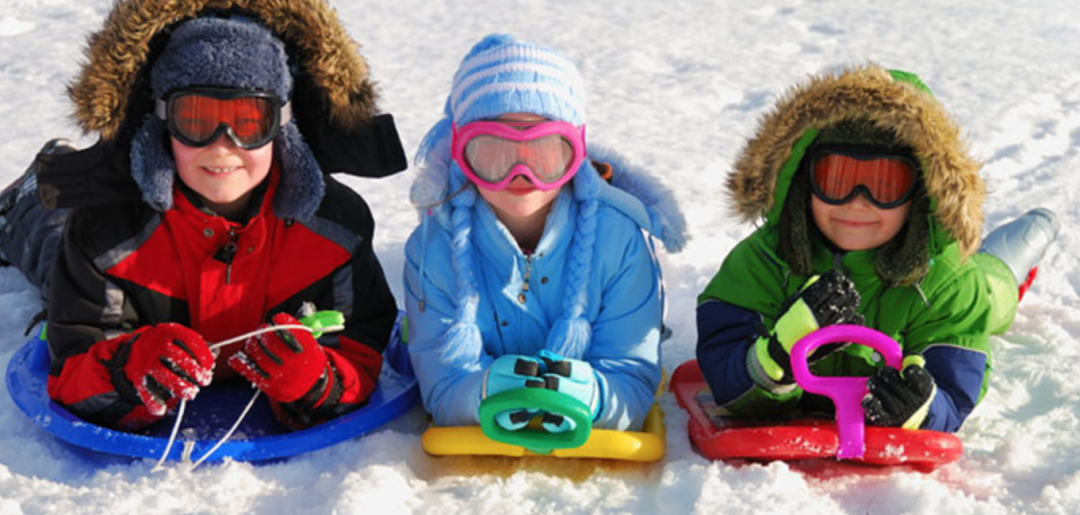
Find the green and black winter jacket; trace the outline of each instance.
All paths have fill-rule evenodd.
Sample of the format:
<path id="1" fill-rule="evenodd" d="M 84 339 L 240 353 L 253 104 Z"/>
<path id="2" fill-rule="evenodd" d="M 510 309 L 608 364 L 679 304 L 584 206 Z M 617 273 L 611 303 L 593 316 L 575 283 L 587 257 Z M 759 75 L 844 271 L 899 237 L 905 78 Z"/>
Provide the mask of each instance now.
<path id="1" fill-rule="evenodd" d="M 698 300 L 698 361 L 719 405 L 733 416 L 779 417 L 798 407 L 814 409 L 817 403 L 795 385 L 757 384 L 749 374 L 748 355 L 756 338 L 771 331 L 783 305 L 810 277 L 837 268 L 851 279 L 862 298 L 859 310 L 868 325 L 896 339 L 906 355 L 922 355 L 939 388 L 922 428 L 955 432 L 985 393 L 991 363 L 989 334 L 1005 331 L 1016 311 L 1016 288 L 1010 273 L 996 258 L 973 254 L 980 241 L 984 187 L 978 173 L 980 164 L 969 158 L 957 127 L 922 83 L 914 75 L 868 66 L 814 79 L 788 93 L 762 121 L 758 131 L 739 156 L 727 185 L 734 206 L 746 221 L 762 221 L 760 227 L 732 250 Z M 798 182 L 800 163 L 823 130 L 845 121 L 857 121 L 890 133 L 913 152 L 921 166 L 921 182 L 906 225 L 895 240 L 873 250 L 845 252 L 832 245 L 815 229 L 810 215 L 792 216 L 792 205 L 807 211 L 809 190 Z M 861 345 L 852 345 L 812 366 L 815 375 L 867 376 L 881 363 L 873 351 Z"/>

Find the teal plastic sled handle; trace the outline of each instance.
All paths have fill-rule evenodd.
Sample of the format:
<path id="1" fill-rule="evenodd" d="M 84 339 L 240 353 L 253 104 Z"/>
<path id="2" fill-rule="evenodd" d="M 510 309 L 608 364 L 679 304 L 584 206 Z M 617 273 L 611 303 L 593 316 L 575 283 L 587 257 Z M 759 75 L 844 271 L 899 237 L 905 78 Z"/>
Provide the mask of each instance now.
<path id="1" fill-rule="evenodd" d="M 483 433 L 490 439 L 504 443 L 521 446 L 536 454 L 549 454 L 552 450 L 582 447 L 589 437 L 592 427 L 592 418 L 589 408 L 582 402 L 568 395 L 554 391 L 540 388 L 522 388 L 498 393 L 483 400 L 479 408 L 479 416 Z M 575 429 L 564 433 L 550 433 L 546 431 L 526 428 L 518 431 L 510 431 L 503 428 L 495 422 L 496 415 L 502 412 L 521 409 L 535 409 L 557 413 L 567 417 L 575 423 Z"/>

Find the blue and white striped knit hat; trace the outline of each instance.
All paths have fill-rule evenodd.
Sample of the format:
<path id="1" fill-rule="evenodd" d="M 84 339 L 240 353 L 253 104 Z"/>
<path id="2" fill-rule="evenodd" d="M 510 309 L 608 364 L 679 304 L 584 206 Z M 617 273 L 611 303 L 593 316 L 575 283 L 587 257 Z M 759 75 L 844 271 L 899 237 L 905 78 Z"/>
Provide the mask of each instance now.
<path id="1" fill-rule="evenodd" d="M 455 123 L 460 126 L 476 120 L 491 119 L 510 112 L 527 112 L 579 126 L 585 123 L 585 91 L 583 80 L 574 63 L 552 49 L 517 41 L 507 36 L 493 35 L 482 40 L 463 61 L 453 80 L 453 89 L 447 105 Z"/>
<path id="2" fill-rule="evenodd" d="M 493 119 L 508 113 L 529 113 L 583 127 L 586 120 L 584 82 L 575 64 L 552 48 L 527 43 L 506 35 L 489 35 L 476 44 L 464 58 L 454 78 L 452 91 L 445 105 L 443 118 L 426 135 L 418 152 L 417 161 L 422 163 L 421 172 L 413 186 L 411 196 L 415 205 L 423 207 L 449 200 L 454 234 L 453 258 L 458 280 L 457 310 L 454 324 L 446 338 L 456 344 L 445 351 L 455 355 L 469 355 L 482 352 L 483 348 L 475 317 L 479 300 L 471 241 L 471 212 L 479 196 L 462 171 L 450 158 L 451 129 L 453 124 L 460 126 L 476 120 Z M 575 292 L 567 296 L 563 316 L 552 326 L 545 348 L 569 358 L 581 359 L 591 338 L 591 325 L 584 318 L 586 287 L 596 233 L 597 194 L 600 180 L 590 161 L 586 159 L 570 184 L 579 207 L 569 260 L 567 277 Z"/>

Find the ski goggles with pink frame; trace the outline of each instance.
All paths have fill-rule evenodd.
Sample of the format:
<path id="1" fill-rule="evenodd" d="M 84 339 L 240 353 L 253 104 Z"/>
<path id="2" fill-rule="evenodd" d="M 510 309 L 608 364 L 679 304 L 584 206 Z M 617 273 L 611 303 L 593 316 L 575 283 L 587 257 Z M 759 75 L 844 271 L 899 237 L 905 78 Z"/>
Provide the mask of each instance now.
<path id="1" fill-rule="evenodd" d="M 496 191 L 504 190 L 514 178 L 520 175 L 529 178 L 536 188 L 546 191 L 558 188 L 573 178 L 586 156 L 584 129 L 562 121 L 528 122 L 514 122 L 476 121 L 460 127 L 454 124 L 452 142 L 452 157 L 470 180 L 479 186 Z"/>

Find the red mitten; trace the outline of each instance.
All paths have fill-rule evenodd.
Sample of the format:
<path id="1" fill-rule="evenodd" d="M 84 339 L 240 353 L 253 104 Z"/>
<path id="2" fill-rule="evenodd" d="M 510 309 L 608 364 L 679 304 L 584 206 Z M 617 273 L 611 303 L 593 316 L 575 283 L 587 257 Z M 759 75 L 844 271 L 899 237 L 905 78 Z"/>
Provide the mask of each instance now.
<path id="1" fill-rule="evenodd" d="M 113 381 L 119 392 L 133 387 L 138 399 L 144 404 L 151 415 L 161 416 L 180 400 L 191 400 L 197 395 L 200 386 L 208 386 L 212 379 L 212 370 L 215 359 L 206 341 L 194 330 L 176 323 L 165 323 L 141 328 L 117 348 L 116 353 L 110 363 L 114 366 Z"/>
<path id="2" fill-rule="evenodd" d="M 332 375 L 326 354 L 310 332 L 300 329 L 283 329 L 257 335 L 245 341 L 242 350 L 229 358 L 228 364 L 273 400 L 284 403 L 294 402 L 310 394 L 320 397 Z M 283 312 L 272 317 L 273 325 L 300 325 L 296 318 Z M 317 397 L 312 404 L 316 404 L 322 399 Z"/>

